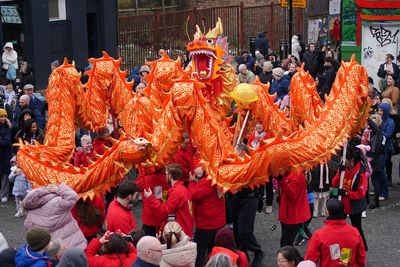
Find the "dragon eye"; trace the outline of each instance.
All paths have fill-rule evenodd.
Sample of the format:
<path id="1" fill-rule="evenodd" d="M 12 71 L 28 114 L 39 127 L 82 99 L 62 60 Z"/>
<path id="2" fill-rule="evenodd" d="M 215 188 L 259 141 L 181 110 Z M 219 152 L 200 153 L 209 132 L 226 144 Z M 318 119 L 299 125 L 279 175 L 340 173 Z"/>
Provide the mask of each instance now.
<path id="1" fill-rule="evenodd" d="M 206 41 L 208 45 L 212 45 L 214 41 L 212 40 L 214 39 L 207 39 L 207 41 Z"/>

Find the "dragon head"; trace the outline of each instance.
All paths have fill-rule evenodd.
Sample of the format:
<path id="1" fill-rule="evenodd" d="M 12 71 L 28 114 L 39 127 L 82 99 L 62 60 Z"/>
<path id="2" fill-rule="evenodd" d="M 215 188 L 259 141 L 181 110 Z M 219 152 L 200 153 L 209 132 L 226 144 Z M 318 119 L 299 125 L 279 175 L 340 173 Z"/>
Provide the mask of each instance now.
<path id="1" fill-rule="evenodd" d="M 219 17 L 215 27 L 206 34 L 202 33 L 198 25 L 196 25 L 196 32 L 194 35 L 194 40 L 188 44 L 186 46 L 192 66 L 192 70 L 199 81 L 206 83 L 217 78 L 220 74 L 218 73 L 228 54 L 227 50 L 228 50 L 227 38 L 221 36 L 223 32 L 222 23 Z"/>

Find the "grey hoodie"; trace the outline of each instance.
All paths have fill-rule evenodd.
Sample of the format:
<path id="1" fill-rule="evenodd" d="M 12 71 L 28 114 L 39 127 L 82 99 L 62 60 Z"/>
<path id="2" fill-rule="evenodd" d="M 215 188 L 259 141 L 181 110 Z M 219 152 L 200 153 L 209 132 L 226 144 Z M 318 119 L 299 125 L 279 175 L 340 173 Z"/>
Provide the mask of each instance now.
<path id="1" fill-rule="evenodd" d="M 88 267 L 88 263 L 87 258 L 84 252 L 81 248 L 72 248 L 67 250 L 66 250 L 57 266 L 55 267 Z"/>

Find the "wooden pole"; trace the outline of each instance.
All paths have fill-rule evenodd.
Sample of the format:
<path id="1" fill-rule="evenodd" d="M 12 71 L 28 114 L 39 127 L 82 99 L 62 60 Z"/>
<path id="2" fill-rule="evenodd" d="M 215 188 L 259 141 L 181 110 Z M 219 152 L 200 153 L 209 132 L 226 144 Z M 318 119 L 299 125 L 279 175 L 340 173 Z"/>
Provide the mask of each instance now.
<path id="1" fill-rule="evenodd" d="M 347 151 L 347 140 L 346 140 L 343 148 L 342 163 L 343 164 L 345 164 L 346 157 Z M 346 171 L 341 171 L 340 178 L 340 182 L 339 189 L 342 189 L 343 185 L 344 178 L 345 172 Z M 339 194 L 338 199 L 341 200 L 342 196 L 340 195 Z"/>

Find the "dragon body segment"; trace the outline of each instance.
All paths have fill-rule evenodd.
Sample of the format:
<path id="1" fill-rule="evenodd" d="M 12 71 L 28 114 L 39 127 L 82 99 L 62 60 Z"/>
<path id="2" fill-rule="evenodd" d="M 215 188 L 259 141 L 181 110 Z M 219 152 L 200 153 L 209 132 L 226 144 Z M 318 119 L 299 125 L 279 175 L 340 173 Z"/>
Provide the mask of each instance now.
<path id="1" fill-rule="evenodd" d="M 237 79 L 231 66 L 226 63 L 226 40 L 221 38 L 222 26 L 219 19 L 216 27 L 205 35 L 198 29 L 193 40 L 187 47 L 192 59 L 189 71 L 182 71 L 178 61 L 173 61 L 165 54 L 158 60 L 149 63 L 153 69 L 146 79 L 148 84 L 143 97 L 132 92 L 132 84 L 126 82 L 125 75 L 119 68 L 120 61 L 114 60 L 106 54 L 100 59 L 89 59 L 94 67 L 88 73 L 89 81 L 83 86 L 74 67 L 66 62 L 51 75 L 47 95 L 49 103 L 49 119 L 45 142 L 41 145 L 20 144 L 18 162 L 29 180 L 36 186 L 64 182 L 85 198 L 103 193 L 118 182 L 133 165 L 151 166 L 168 164 L 172 159 L 184 131 L 188 131 L 199 152 L 203 166 L 212 181 L 225 191 L 235 192 L 243 187 L 256 185 L 266 182 L 269 176 L 292 170 L 303 170 L 325 161 L 341 146 L 346 138 L 361 129 L 364 124 L 369 104 L 367 96 L 367 75 L 365 69 L 354 61 L 342 64 L 330 94 L 324 104 L 319 100 L 312 77 L 301 69 L 295 74 L 291 86 L 291 118 L 286 118 L 273 101 L 274 97 L 268 94 L 268 86 L 257 82 L 250 84 L 256 93 L 259 100 L 249 106 L 253 117 L 261 121 L 272 137 L 263 143 L 245 159 L 239 158 L 234 151 L 231 134 L 225 121 L 231 104 L 230 92 L 235 88 Z M 119 140 L 113 140 L 113 146 L 86 168 L 75 168 L 69 162 L 75 148 L 75 125 L 81 125 L 94 131 L 105 126 L 110 115 L 117 120 L 123 129 Z"/>

